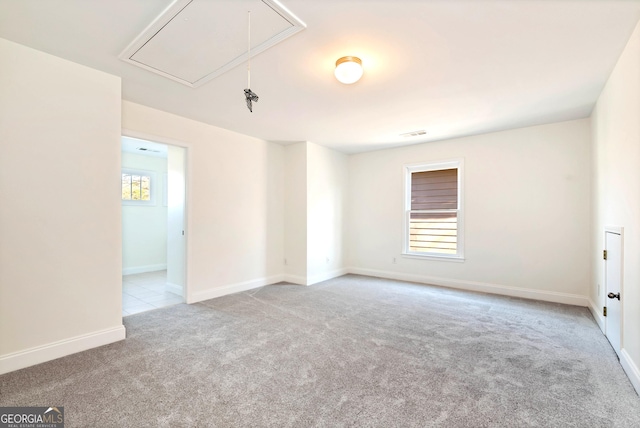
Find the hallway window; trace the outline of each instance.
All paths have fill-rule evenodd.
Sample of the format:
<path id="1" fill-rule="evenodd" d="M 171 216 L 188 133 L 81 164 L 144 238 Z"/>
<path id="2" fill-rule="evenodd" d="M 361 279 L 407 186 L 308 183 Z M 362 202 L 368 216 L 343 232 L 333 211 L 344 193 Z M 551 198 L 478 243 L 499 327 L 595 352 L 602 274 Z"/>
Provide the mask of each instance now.
<path id="1" fill-rule="evenodd" d="M 148 205 L 154 205 L 155 203 L 154 199 L 155 173 L 150 171 L 132 170 L 124 170 L 123 168 L 121 178 L 122 176 L 121 186 L 123 204 Z"/>

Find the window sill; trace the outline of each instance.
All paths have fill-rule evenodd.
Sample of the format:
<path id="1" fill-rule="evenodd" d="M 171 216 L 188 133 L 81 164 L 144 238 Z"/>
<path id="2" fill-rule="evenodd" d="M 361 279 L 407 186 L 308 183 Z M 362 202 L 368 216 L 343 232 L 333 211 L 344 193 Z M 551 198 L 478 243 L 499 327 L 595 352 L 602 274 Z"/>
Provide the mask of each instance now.
<path id="1" fill-rule="evenodd" d="M 460 263 L 465 262 L 465 258 L 462 256 L 446 256 L 428 255 L 424 255 L 412 253 L 403 253 L 400 255 L 404 258 L 417 259 L 426 260 L 439 261 L 452 262 L 456 262 Z"/>

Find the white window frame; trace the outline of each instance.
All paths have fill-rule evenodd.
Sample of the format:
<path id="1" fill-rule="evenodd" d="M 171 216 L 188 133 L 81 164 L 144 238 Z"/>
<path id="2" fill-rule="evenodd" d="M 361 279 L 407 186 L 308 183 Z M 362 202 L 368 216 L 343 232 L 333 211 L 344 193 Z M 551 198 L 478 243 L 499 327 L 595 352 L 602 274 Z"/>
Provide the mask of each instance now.
<path id="1" fill-rule="evenodd" d="M 405 179 L 404 200 L 403 241 L 402 256 L 408 258 L 412 258 L 451 261 L 456 261 L 460 262 L 464 261 L 464 158 L 414 164 L 404 165 L 404 175 Z M 457 184 L 458 188 L 457 196 L 458 200 L 457 217 L 457 239 L 456 254 L 446 254 L 422 252 L 413 252 L 409 250 L 411 199 L 411 195 L 412 173 L 442 170 L 457 168 Z"/>
<path id="2" fill-rule="evenodd" d="M 157 188 L 159 186 L 159 182 L 157 180 L 157 176 L 155 171 L 143 170 L 137 169 L 121 168 L 121 178 L 123 174 L 146 176 L 150 177 L 150 201 L 138 200 L 127 200 L 121 199 L 122 205 L 141 206 L 157 206 L 156 200 Z M 120 183 L 121 195 L 122 199 L 122 177 Z"/>

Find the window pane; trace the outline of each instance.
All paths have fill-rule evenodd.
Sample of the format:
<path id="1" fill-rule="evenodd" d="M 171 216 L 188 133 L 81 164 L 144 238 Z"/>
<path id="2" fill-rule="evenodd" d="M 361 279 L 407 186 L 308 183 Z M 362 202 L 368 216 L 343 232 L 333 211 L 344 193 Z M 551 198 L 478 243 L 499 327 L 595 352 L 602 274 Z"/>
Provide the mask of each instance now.
<path id="1" fill-rule="evenodd" d="M 131 200 L 131 175 L 122 173 L 122 200 Z"/>
<path id="2" fill-rule="evenodd" d="M 141 196 L 141 177 L 138 175 L 132 175 L 132 200 L 140 200 Z"/>
<path id="3" fill-rule="evenodd" d="M 409 252 L 419 252 L 445 254 L 457 254 L 457 213 L 420 213 L 410 212 Z"/>
<path id="4" fill-rule="evenodd" d="M 150 177 L 148 176 L 142 176 L 141 179 L 141 200 L 148 201 L 150 200 Z"/>

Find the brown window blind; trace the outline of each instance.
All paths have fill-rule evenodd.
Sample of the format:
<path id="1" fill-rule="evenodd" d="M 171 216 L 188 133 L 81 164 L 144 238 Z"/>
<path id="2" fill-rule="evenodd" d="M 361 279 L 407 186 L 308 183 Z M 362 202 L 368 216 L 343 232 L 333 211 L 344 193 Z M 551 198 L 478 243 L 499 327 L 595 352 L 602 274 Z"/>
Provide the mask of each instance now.
<path id="1" fill-rule="evenodd" d="M 417 172 L 411 174 L 411 210 L 432 210 L 457 209 L 457 197 L 458 193 L 457 184 L 457 169 Z"/>
<path id="2" fill-rule="evenodd" d="M 417 172 L 411 173 L 411 203 L 409 233 L 409 251 L 416 252 L 446 254 L 457 254 L 458 168 L 440 170 Z"/>

